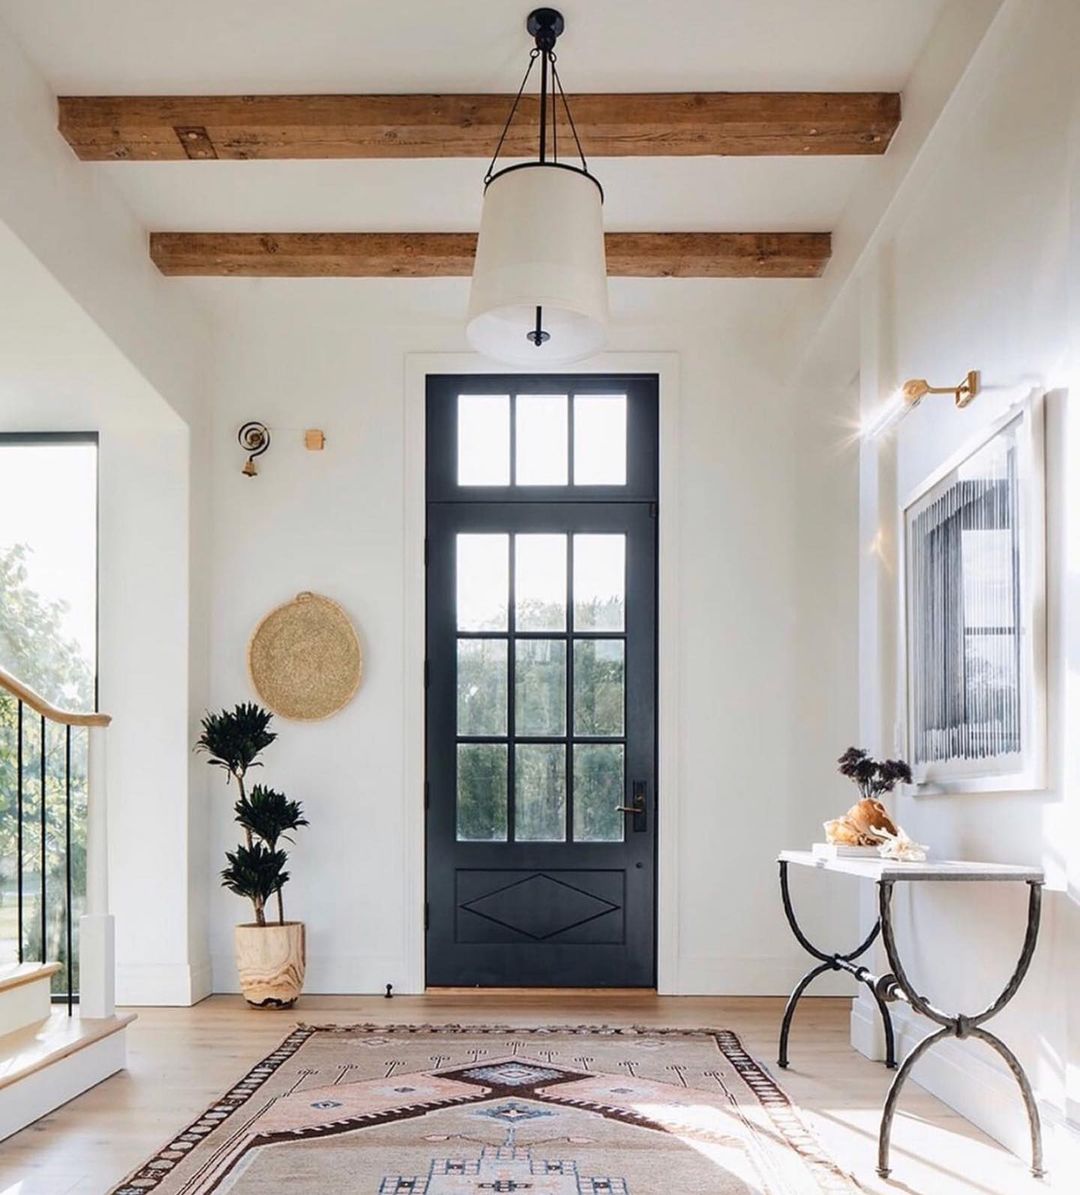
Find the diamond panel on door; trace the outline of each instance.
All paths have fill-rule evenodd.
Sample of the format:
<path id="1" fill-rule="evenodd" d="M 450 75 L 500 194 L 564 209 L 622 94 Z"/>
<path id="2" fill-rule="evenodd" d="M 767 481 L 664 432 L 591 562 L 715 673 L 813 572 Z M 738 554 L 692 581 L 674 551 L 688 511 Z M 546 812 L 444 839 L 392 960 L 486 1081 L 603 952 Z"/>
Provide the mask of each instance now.
<path id="1" fill-rule="evenodd" d="M 457 874 L 458 913 L 457 936 L 459 942 L 525 941 L 608 944 L 621 943 L 624 935 L 623 900 L 623 874 L 619 871 L 574 871 L 553 869 L 524 875 L 506 870 L 460 870 Z"/>

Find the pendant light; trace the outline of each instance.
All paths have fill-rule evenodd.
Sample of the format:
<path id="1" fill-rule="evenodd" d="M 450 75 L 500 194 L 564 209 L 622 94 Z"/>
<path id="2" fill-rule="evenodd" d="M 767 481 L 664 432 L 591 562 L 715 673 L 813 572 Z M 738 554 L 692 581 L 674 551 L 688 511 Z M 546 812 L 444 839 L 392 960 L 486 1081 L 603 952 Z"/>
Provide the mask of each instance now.
<path id="1" fill-rule="evenodd" d="M 562 365 L 588 357 L 604 347 L 608 314 L 601 186 L 588 168 L 556 66 L 555 44 L 566 23 L 556 9 L 539 8 L 529 15 L 526 27 L 536 43 L 485 179 L 484 201 L 473 274 L 466 332 L 471 345 L 486 356 L 513 365 Z M 541 60 L 538 159 L 495 170 L 496 162 L 537 58 Z M 560 101 L 573 137 L 581 166 L 558 159 L 557 116 Z"/>

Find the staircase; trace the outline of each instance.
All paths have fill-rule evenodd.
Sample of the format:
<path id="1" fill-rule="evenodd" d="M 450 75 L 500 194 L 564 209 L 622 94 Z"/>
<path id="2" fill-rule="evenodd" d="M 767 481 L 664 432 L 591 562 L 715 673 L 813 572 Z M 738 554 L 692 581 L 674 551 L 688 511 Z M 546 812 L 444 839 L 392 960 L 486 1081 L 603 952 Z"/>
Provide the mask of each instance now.
<path id="1" fill-rule="evenodd" d="M 126 1059 L 125 1028 L 135 1017 L 115 1015 L 113 992 L 113 920 L 108 911 L 103 733 L 111 721 L 107 715 L 59 710 L 0 668 L 0 698 L 15 714 L 10 723 L 18 729 L 14 790 L 4 804 L 17 847 L 17 961 L 0 965 L 0 1141 L 125 1067 Z M 86 914 L 79 919 L 78 965 L 79 993 L 75 992 L 72 868 L 72 752 L 73 736 L 87 734 L 86 805 Z M 62 901 L 48 902 L 45 842 L 50 838 L 64 843 L 66 878 Z M 66 963 L 25 959 L 32 931 L 40 931 L 39 951 L 44 956 L 49 941 L 59 942 Z M 49 785 L 67 796 L 58 824 L 48 825 L 50 815 L 44 795 Z M 37 830 L 40 849 L 37 883 L 30 891 L 27 842 Z M 33 823 L 27 811 L 33 799 L 35 780 L 41 797 Z M 62 751 L 49 748 L 50 737 L 62 740 Z M 57 983 L 63 990 L 58 1005 L 52 989 Z M 59 776 L 47 775 L 49 767 L 61 769 Z"/>

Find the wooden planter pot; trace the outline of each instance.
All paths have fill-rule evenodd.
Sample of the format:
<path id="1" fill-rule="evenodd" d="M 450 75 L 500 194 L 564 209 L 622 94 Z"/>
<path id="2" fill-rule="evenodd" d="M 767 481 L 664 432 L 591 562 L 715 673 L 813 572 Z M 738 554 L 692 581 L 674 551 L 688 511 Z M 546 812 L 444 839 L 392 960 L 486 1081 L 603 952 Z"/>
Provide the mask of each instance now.
<path id="1" fill-rule="evenodd" d="M 305 972 L 305 927 L 301 921 L 261 926 L 254 924 L 240 924 L 235 927 L 235 955 L 241 990 L 249 1004 L 259 1007 L 285 1008 L 291 1006 L 301 993 Z"/>

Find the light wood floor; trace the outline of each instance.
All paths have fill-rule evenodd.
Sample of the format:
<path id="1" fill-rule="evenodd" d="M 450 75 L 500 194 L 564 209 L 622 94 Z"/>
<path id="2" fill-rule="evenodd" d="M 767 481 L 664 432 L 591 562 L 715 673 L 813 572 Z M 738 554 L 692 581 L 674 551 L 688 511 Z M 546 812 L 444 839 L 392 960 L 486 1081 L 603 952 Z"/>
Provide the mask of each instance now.
<path id="1" fill-rule="evenodd" d="M 645 994 L 439 993 L 414 998 L 305 997 L 292 1012 L 249 1010 L 239 997 L 215 996 L 190 1009 L 143 1009 L 129 1032 L 129 1068 L 0 1145 L 0 1195 L 101 1195 L 278 1043 L 297 1020 L 325 1022 L 495 1022 L 513 1024 L 641 1024 L 724 1027 L 736 1031 L 752 1054 L 774 1068 L 776 1031 L 783 1003 L 774 999 L 673 998 Z M 792 1068 L 778 1074 L 784 1087 L 802 1107 L 826 1149 L 870 1192 L 903 1192 L 907 1195 L 1015 1195 L 1064 1189 L 1031 1180 L 1023 1164 L 914 1084 L 907 1089 L 893 1135 L 893 1179 L 883 1184 L 874 1173 L 878 1114 L 891 1072 L 858 1056 L 848 1045 L 848 1001 L 820 998 L 806 1000 L 800 1008 L 792 1040 Z"/>

